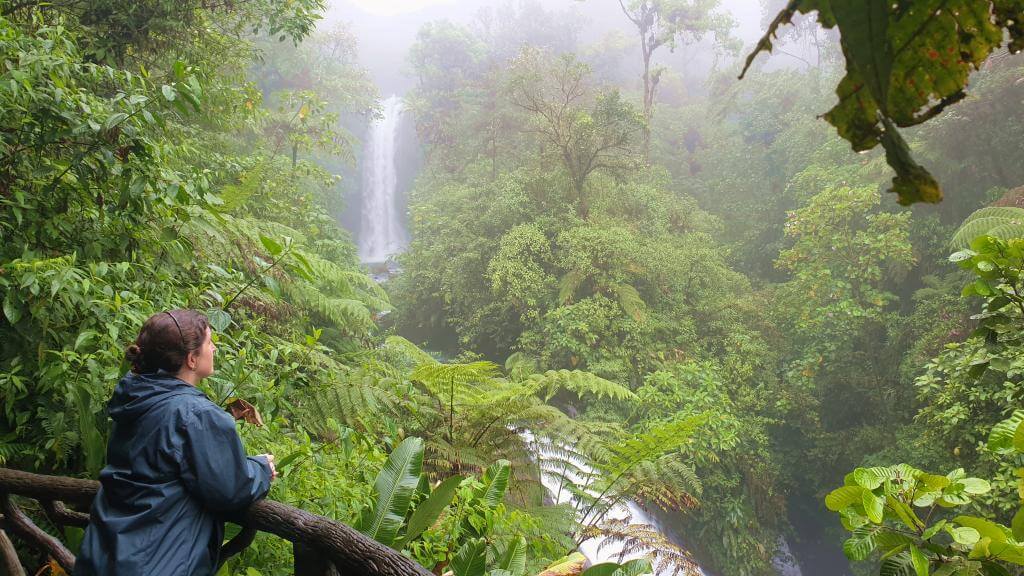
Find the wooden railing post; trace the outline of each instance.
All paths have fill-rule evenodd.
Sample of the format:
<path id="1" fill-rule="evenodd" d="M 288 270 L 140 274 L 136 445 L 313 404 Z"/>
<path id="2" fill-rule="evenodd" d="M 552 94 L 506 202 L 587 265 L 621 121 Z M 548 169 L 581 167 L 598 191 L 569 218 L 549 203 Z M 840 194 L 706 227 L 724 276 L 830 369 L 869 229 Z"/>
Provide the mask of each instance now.
<path id="1" fill-rule="evenodd" d="M 18 558 L 17 553 L 12 542 L 7 535 L 4 530 L 0 529 L 0 566 L 5 574 L 12 576 L 24 576 L 25 574 Z"/>
<path id="2" fill-rule="evenodd" d="M 338 576 L 338 572 L 328 558 L 326 554 L 302 542 L 293 542 L 294 562 L 294 576 Z"/>

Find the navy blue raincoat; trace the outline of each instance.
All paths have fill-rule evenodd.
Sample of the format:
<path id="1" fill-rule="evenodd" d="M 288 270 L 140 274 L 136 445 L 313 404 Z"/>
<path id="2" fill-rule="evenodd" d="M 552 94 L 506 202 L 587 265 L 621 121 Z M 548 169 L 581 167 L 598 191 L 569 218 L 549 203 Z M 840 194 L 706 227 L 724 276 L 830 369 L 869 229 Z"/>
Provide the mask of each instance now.
<path id="1" fill-rule="evenodd" d="M 114 424 L 107 452 L 107 464 L 100 473 L 101 487 L 95 499 L 74 572 L 75 576 L 108 575 L 188 576 L 212 574 L 216 568 L 223 535 L 222 513 L 244 509 L 268 493 L 272 472 L 265 458 L 247 457 L 231 416 L 208 399 L 200 390 L 164 372 L 145 375 L 128 374 L 118 383 L 107 409 Z"/>

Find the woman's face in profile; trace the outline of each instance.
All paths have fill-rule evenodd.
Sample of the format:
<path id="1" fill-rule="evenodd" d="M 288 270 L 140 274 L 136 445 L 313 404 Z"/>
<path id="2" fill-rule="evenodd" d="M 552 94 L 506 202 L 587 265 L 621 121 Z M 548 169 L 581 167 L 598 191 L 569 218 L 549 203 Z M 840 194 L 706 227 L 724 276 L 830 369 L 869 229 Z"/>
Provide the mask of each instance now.
<path id="1" fill-rule="evenodd" d="M 194 370 L 199 379 L 208 377 L 214 373 L 214 356 L 216 351 L 216 347 L 212 340 L 212 331 L 208 326 L 205 333 L 203 342 L 198 350 L 194 351 L 196 362 Z"/>

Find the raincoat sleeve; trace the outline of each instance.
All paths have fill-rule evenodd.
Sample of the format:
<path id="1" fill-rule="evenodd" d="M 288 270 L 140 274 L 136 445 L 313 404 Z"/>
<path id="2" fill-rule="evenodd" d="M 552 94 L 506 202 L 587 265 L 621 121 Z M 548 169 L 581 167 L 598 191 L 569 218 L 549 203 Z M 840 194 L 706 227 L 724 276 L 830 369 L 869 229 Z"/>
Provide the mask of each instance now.
<path id="1" fill-rule="evenodd" d="M 208 406 L 198 406 L 186 411 L 181 478 L 187 490 L 203 502 L 209 509 L 223 512 L 243 509 L 265 496 L 269 490 L 271 481 L 271 470 L 265 458 L 247 457 L 232 418 L 212 404 Z"/>

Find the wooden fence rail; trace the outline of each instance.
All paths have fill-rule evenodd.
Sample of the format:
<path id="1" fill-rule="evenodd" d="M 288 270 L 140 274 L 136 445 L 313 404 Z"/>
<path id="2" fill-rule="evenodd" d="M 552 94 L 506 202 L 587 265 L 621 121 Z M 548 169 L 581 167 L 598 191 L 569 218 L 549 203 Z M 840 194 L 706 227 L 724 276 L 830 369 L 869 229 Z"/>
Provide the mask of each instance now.
<path id="1" fill-rule="evenodd" d="M 242 526 L 242 531 L 222 548 L 222 560 L 241 552 L 251 543 L 257 531 L 272 533 L 293 543 L 296 576 L 322 576 L 339 573 L 349 576 L 434 576 L 430 572 L 412 560 L 341 523 L 272 500 L 262 500 L 252 505 L 243 513 L 230 520 Z M 0 467 L 0 569 L 12 575 L 23 573 L 13 545 L 4 531 L 18 538 L 31 547 L 50 556 L 69 574 L 74 568 L 75 555 L 61 542 L 38 527 L 9 496 L 14 495 L 38 500 L 48 520 L 58 526 L 87 526 L 88 514 L 76 510 L 87 510 L 100 487 L 97 481 L 41 475 Z"/>

